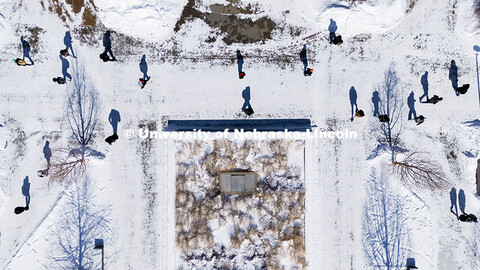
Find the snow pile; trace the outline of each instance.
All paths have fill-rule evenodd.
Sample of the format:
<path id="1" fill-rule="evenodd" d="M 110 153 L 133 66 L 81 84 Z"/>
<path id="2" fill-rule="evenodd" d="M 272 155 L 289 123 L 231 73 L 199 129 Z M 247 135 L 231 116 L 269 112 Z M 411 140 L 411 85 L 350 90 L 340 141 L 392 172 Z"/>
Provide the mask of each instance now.
<path id="1" fill-rule="evenodd" d="M 134 37 L 141 38 L 148 41 L 162 41 L 172 35 L 175 24 L 188 0 L 150 0 L 146 1 L 142 0 L 123 0 L 119 1 L 101 0 L 96 0 L 95 3 L 98 9 L 98 16 L 102 23 L 107 27 Z"/>

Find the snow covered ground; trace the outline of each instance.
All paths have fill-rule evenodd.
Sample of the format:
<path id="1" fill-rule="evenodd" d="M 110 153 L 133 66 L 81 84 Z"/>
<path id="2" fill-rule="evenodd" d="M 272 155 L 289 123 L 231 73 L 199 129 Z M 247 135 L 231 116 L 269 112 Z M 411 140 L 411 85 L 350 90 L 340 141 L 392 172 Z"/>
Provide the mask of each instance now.
<path id="1" fill-rule="evenodd" d="M 395 217 L 402 221 L 396 229 L 401 229 L 402 255 L 400 262 L 404 267 L 406 258 L 414 258 L 419 269 L 477 269 L 480 265 L 478 245 L 478 224 L 460 223 L 450 211 L 450 188 L 465 194 L 465 212 L 480 215 L 479 197 L 475 193 L 475 172 L 479 155 L 479 103 L 474 45 L 478 44 L 478 20 L 473 13 L 475 0 L 369 0 L 352 5 L 343 0 L 263 1 L 256 0 L 150 1 L 88 1 L 88 6 L 96 12 L 97 23 L 95 28 L 82 25 L 84 10 L 64 22 L 50 6 L 57 2 L 65 10 L 72 10 L 71 1 L 24 1 L 0 0 L 0 216 L 0 269 L 54 269 L 55 234 L 56 225 L 65 215 L 66 195 L 73 185 L 48 184 L 49 178 L 38 178 L 37 171 L 47 166 L 42 151 L 47 139 L 54 155 L 73 144 L 66 116 L 66 85 L 57 85 L 51 78 L 62 75 L 62 63 L 58 55 L 66 31 L 71 30 L 76 58 L 68 57 L 72 74 L 75 61 L 84 65 L 102 104 L 100 123 L 90 147 L 104 154 L 106 158 L 90 160 L 86 169 L 92 184 L 95 206 L 106 206 L 105 218 L 110 220 L 109 231 L 97 236 L 105 239 L 106 269 L 176 269 L 182 266 L 176 233 L 175 204 L 177 167 L 175 155 L 181 142 L 172 140 L 125 138 L 122 134 L 127 128 L 137 132 L 139 128 L 161 129 L 168 119 L 244 119 L 242 92 L 249 85 L 255 119 L 308 118 L 321 130 L 351 130 L 360 135 L 355 139 L 317 139 L 305 141 L 305 248 L 307 269 L 376 269 L 377 264 L 368 253 L 377 243 L 366 237 L 376 209 L 372 201 L 385 201 L 387 209 L 401 209 Z M 382 83 L 385 71 L 393 64 L 400 81 L 398 92 L 405 102 L 401 116 L 404 131 L 400 138 L 404 149 L 424 152 L 443 169 L 450 184 L 446 189 L 434 191 L 404 186 L 390 171 L 388 151 L 372 154 L 377 147 L 377 118 L 373 116 L 372 93 Z M 213 4 L 236 7 L 243 12 L 238 18 L 253 21 L 267 18 L 276 24 L 269 39 L 253 43 L 224 43 L 231 38 L 221 27 L 211 27 L 213 16 L 203 19 L 193 16 L 174 29 L 186 6 L 207 14 Z M 103 51 L 102 36 L 106 29 L 112 29 L 112 49 L 119 61 L 103 63 L 97 56 Z M 34 66 L 18 67 L 11 60 L 22 56 L 20 39 L 22 35 L 31 43 Z M 452 59 L 458 67 L 459 86 L 469 82 L 470 88 L 465 95 L 456 96 L 448 79 Z M 108 119 L 111 108 L 120 111 L 119 140 L 109 146 L 104 140 L 112 132 Z M 434 105 L 417 102 L 423 91 L 420 79 L 428 70 L 429 94 L 442 96 L 444 100 Z M 349 88 L 356 88 L 359 107 L 367 116 L 350 121 Z M 414 91 L 416 113 L 426 116 L 425 122 L 418 126 L 408 119 L 407 97 Z M 141 74 L 138 63 L 145 53 L 151 80 L 143 90 L 136 84 Z M 22 189 L 25 177 L 29 177 L 31 201 L 29 210 L 19 215 L 13 213 L 14 208 L 26 204 Z M 328 44 L 328 26 L 333 18 L 344 41 L 340 47 Z M 299 54 L 303 44 L 307 45 L 309 64 L 314 70 L 312 77 L 303 77 Z M 235 51 L 241 49 L 245 62 L 243 67 L 247 75 L 242 81 L 238 79 Z M 100 253 L 95 251 L 95 264 L 100 261 Z M 230 32 L 235 30 L 235 22 L 229 22 Z"/>

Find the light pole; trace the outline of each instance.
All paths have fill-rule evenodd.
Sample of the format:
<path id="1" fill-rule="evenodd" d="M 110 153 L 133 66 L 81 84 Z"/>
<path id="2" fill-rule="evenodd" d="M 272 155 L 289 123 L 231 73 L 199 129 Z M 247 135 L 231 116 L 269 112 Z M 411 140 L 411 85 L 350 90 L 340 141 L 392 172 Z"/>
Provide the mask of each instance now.
<path id="1" fill-rule="evenodd" d="M 478 54 L 480 51 L 480 46 L 476 45 L 473 48 L 475 52 L 476 50 L 476 63 L 477 79 L 477 89 L 479 93 L 479 107 L 480 105 L 480 84 L 479 80 L 478 63 Z"/>
<path id="2" fill-rule="evenodd" d="M 102 251 L 102 268 L 100 269 L 104 270 L 104 243 L 103 239 L 95 239 L 95 244 L 94 249 L 101 249 Z"/>

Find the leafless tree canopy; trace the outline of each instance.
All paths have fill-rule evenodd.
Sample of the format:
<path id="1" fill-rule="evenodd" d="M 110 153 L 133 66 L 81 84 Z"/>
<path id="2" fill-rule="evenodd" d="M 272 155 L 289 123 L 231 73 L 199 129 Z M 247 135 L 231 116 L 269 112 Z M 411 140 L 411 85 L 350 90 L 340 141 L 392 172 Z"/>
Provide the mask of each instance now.
<path id="1" fill-rule="evenodd" d="M 401 181 L 406 185 L 408 185 L 423 188 L 428 188 L 432 190 L 439 189 L 444 189 L 449 186 L 446 177 L 441 168 L 438 164 L 430 160 L 426 154 L 425 154 L 414 151 L 409 153 L 400 161 L 395 160 L 392 164 L 392 169 L 394 174 L 398 175 Z"/>
<path id="2" fill-rule="evenodd" d="M 364 210 L 364 218 L 363 227 L 365 234 L 364 243 L 364 247 L 369 263 L 367 269 L 403 269 L 400 267 L 404 264 L 406 257 L 406 248 L 408 248 L 408 232 L 405 226 L 405 217 L 403 213 L 404 201 L 401 197 L 387 190 L 386 185 L 388 178 L 387 174 L 382 170 L 378 176 L 374 170 L 371 176 L 367 201 Z"/>
<path id="3" fill-rule="evenodd" d="M 86 166 L 86 160 L 84 154 L 82 154 L 82 151 L 78 151 L 65 149 L 55 149 L 55 154 L 52 158 L 51 166 L 48 168 L 50 176 L 49 185 L 55 182 L 60 183 L 64 182 L 69 179 L 69 180 L 76 179 L 81 179 L 85 176 Z"/>
<path id="4" fill-rule="evenodd" d="M 391 160 L 394 161 L 394 157 L 395 147 L 397 147 L 399 143 L 399 137 L 403 131 L 403 128 L 401 122 L 401 113 L 403 106 L 403 95 L 398 86 L 399 79 L 394 69 L 394 64 L 392 63 L 384 75 L 384 82 L 375 89 L 378 91 L 380 100 L 379 105 L 379 109 L 380 115 L 387 115 L 391 121 L 387 122 L 379 122 L 380 140 L 381 143 L 388 143 L 390 149 L 392 153 Z"/>
<path id="5" fill-rule="evenodd" d="M 98 269 L 99 265 L 99 258 L 94 259 L 94 256 L 99 256 L 97 251 L 93 250 L 95 238 L 105 238 L 110 232 L 110 221 L 106 217 L 108 214 L 108 209 L 104 207 L 98 207 L 92 201 L 93 197 L 88 179 L 74 183 L 72 188 L 66 193 L 66 205 L 53 232 L 56 240 L 56 245 L 52 250 L 53 253 L 48 257 L 52 260 L 54 267 L 61 269 Z"/>
<path id="6" fill-rule="evenodd" d="M 95 128 L 97 124 L 100 110 L 100 103 L 98 97 L 98 93 L 94 86 L 88 80 L 84 67 L 76 62 L 74 67 L 72 81 L 69 85 L 67 95 L 67 116 L 73 135 L 76 140 L 83 148 L 91 141 Z"/>

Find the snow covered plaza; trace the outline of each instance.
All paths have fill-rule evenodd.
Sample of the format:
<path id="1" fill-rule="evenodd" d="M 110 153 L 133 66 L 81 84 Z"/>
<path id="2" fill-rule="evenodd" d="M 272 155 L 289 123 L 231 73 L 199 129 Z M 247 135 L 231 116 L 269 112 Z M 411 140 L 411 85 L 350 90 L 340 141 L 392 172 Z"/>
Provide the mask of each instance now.
<path id="1" fill-rule="evenodd" d="M 44 0 L 0 0 L 0 270 L 93 269 L 140 270 L 153 269 L 233 269 L 237 270 L 280 269 L 346 270 L 373 269 L 480 270 L 480 122 L 480 101 L 478 61 L 480 50 L 480 0 Z"/>

